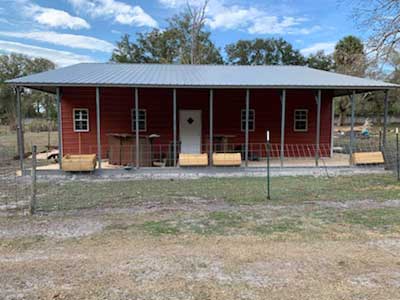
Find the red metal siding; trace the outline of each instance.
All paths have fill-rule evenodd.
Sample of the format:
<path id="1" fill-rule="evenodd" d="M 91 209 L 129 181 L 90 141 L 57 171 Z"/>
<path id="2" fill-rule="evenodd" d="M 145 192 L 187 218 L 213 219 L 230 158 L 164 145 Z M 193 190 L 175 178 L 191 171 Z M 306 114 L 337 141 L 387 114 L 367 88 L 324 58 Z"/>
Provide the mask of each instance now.
<path id="1" fill-rule="evenodd" d="M 96 153 L 96 121 L 95 88 L 62 88 L 62 107 L 63 149 L 65 154 L 84 153 Z M 316 112 L 317 108 L 314 91 L 308 90 L 288 90 L 286 100 L 286 119 L 285 144 L 315 144 L 316 126 Z M 132 133 L 131 124 L 131 110 L 134 106 L 134 90 L 130 88 L 102 88 L 100 91 L 101 139 L 104 157 L 106 155 L 108 140 L 107 133 Z M 147 111 L 147 131 L 139 133 L 142 135 L 159 134 L 160 138 L 156 139 L 155 143 L 168 144 L 172 142 L 172 89 L 152 89 L 139 89 L 139 107 Z M 258 89 L 250 91 L 250 108 L 255 110 L 255 131 L 249 133 L 249 143 L 264 143 L 266 130 L 270 130 L 271 143 L 280 144 L 281 103 L 278 90 L 268 90 Z M 229 142 L 240 144 L 244 142 L 244 134 L 241 130 L 241 110 L 245 108 L 245 89 L 216 89 L 214 93 L 214 134 L 233 135 Z M 202 140 L 204 144 L 208 144 L 209 124 L 209 91 L 205 89 L 177 89 L 177 121 L 179 122 L 179 109 L 202 109 Z M 332 93 L 324 92 L 322 97 L 321 114 L 321 130 L 320 143 L 329 146 L 331 141 L 331 113 Z M 88 108 L 90 119 L 90 131 L 86 133 L 77 133 L 73 131 L 73 119 L 72 112 L 73 108 Z M 308 132 L 302 133 L 293 131 L 294 109 L 308 109 Z M 286 154 L 293 155 L 293 151 L 287 150 Z M 329 155 L 326 150 L 321 154 Z M 179 139 L 179 124 L 177 124 L 178 134 Z"/>

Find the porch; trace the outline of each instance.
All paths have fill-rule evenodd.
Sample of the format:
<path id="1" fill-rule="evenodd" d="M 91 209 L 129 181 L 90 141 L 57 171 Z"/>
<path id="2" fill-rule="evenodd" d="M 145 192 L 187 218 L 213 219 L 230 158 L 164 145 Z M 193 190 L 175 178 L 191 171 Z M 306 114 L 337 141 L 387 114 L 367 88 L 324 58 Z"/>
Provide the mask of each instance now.
<path id="1" fill-rule="evenodd" d="M 340 165 L 351 164 L 356 140 L 354 128 L 355 100 L 357 94 L 375 91 L 385 91 L 382 147 L 386 144 L 388 102 L 388 89 L 397 89 L 396 85 L 305 68 L 293 67 L 245 67 L 207 66 L 86 64 L 68 67 L 68 73 L 61 69 L 8 82 L 16 87 L 17 97 L 19 156 L 24 156 L 21 116 L 21 87 L 28 87 L 56 94 L 58 114 L 59 155 L 90 154 L 96 156 L 98 170 L 114 166 L 121 168 L 149 168 L 180 167 L 180 154 L 202 155 L 202 166 L 214 167 L 213 155 L 234 153 L 239 160 L 238 167 L 264 167 L 266 162 L 266 133 L 269 132 L 270 154 L 272 165 L 284 166 L 288 164 L 306 166 L 320 166 L 326 163 Z M 349 96 L 351 109 L 351 127 L 348 144 L 340 157 L 334 155 L 333 142 L 333 98 L 339 96 Z M 58 167 L 62 170 L 63 159 L 59 159 Z M 21 169 L 25 169 L 22 158 Z"/>
<path id="2" fill-rule="evenodd" d="M 213 157 L 219 154 L 235 154 L 236 160 L 235 166 L 263 166 L 266 162 L 266 132 L 270 132 L 270 157 L 279 158 L 280 167 L 284 165 L 284 160 L 290 158 L 306 158 L 316 166 L 320 157 L 331 157 L 333 153 L 332 148 L 332 95 L 331 91 L 251 89 L 163 89 L 140 88 L 57 88 L 61 112 L 60 129 L 60 143 L 61 155 L 86 154 L 97 154 L 98 168 L 103 168 L 103 160 L 106 159 L 110 165 L 139 168 L 146 167 L 178 167 L 184 164 L 180 162 L 181 154 L 202 155 L 202 166 L 214 166 Z M 296 120 L 298 112 L 302 113 L 300 120 Z"/>

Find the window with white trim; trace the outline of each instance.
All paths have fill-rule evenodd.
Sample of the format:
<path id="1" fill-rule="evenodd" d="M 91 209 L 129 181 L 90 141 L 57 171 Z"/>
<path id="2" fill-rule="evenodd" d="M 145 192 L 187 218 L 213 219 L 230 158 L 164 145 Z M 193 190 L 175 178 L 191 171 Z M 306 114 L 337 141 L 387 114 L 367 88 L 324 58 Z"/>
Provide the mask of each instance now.
<path id="1" fill-rule="evenodd" d="M 254 131 L 255 129 L 255 110 L 253 109 L 249 109 L 249 131 Z M 246 128 L 246 111 L 247 110 L 243 109 L 241 111 L 241 131 L 243 131 L 244 132 Z"/>
<path id="2" fill-rule="evenodd" d="M 308 130 L 308 110 L 306 109 L 298 109 L 294 111 L 294 131 L 297 132 L 307 132 Z"/>
<path id="3" fill-rule="evenodd" d="M 139 132 L 143 132 L 147 131 L 147 114 L 145 109 L 139 109 L 138 112 L 138 118 Z M 132 131 L 135 132 L 136 130 L 136 110 L 134 109 L 133 108 L 131 112 L 132 116 L 131 118 L 132 122 Z"/>
<path id="4" fill-rule="evenodd" d="M 74 131 L 77 132 L 88 132 L 89 130 L 89 110 L 85 108 L 76 108 L 74 109 L 73 110 L 73 115 Z"/>

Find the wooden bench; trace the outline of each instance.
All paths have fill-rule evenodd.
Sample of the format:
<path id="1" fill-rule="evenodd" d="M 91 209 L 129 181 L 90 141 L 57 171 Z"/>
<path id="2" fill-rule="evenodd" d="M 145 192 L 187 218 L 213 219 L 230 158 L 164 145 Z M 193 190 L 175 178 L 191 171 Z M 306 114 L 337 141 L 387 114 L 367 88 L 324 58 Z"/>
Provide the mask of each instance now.
<path id="1" fill-rule="evenodd" d="M 364 164 L 384 164 L 384 158 L 382 152 L 355 152 L 357 153 L 353 153 L 353 158 L 352 156 L 353 164 L 359 165 Z"/>
<path id="2" fill-rule="evenodd" d="M 179 166 L 186 167 L 190 167 L 190 166 L 194 167 L 203 166 L 208 166 L 208 155 L 204 153 L 205 154 L 186 154 L 180 153 L 179 156 Z"/>
<path id="3" fill-rule="evenodd" d="M 212 161 L 214 166 L 240 166 L 241 164 L 241 154 L 239 153 L 213 153 Z"/>
<path id="4" fill-rule="evenodd" d="M 62 159 L 62 170 L 64 171 L 75 172 L 84 171 L 88 172 L 90 171 L 94 171 L 94 170 L 96 166 L 96 155 L 94 154 L 87 154 L 83 155 L 65 155 Z"/>

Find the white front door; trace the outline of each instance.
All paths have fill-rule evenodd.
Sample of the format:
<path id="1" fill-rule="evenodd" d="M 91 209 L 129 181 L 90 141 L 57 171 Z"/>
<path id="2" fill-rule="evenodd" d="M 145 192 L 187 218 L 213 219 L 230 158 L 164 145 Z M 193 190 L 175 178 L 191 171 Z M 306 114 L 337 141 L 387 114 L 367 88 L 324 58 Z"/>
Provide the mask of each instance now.
<path id="1" fill-rule="evenodd" d="M 197 154 L 201 153 L 201 132 L 202 128 L 201 123 L 201 110 L 179 110 L 179 129 L 181 145 L 181 153 L 193 154 Z"/>

